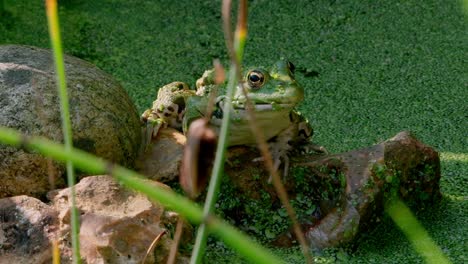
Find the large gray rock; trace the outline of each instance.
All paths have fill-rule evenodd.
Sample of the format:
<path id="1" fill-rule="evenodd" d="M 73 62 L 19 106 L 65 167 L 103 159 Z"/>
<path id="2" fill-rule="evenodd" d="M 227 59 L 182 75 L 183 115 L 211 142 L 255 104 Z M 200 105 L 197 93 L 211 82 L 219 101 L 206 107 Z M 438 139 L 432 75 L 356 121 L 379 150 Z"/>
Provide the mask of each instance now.
<path id="1" fill-rule="evenodd" d="M 140 142 L 140 126 L 137 112 L 125 90 L 110 76 L 91 64 L 77 58 L 65 56 L 65 60 L 73 135 L 74 146 L 125 166 L 133 166 Z M 53 57 L 51 51 L 27 46 L 8 45 L 0 47 L 0 125 L 16 129 L 28 135 L 39 135 L 59 142 L 63 142 L 58 94 L 55 81 Z M 22 194 L 38 197 L 50 190 L 50 178 L 57 187 L 63 186 L 64 182 L 63 178 L 64 166 L 48 160 L 35 153 L 30 153 L 10 147 L 0 146 L 0 198 Z"/>

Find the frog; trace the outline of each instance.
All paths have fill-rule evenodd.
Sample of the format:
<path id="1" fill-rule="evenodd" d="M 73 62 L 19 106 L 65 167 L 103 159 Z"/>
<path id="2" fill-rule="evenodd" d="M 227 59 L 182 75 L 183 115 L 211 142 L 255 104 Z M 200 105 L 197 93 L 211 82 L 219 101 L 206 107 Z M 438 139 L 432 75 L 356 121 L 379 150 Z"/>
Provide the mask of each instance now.
<path id="1" fill-rule="evenodd" d="M 219 133 L 225 108 L 226 100 L 231 100 L 231 111 L 228 147 L 246 145 L 256 145 L 256 138 L 251 131 L 247 109 L 247 99 L 251 102 L 255 115 L 256 124 L 263 133 L 265 138 L 268 142 L 276 171 L 283 164 L 283 175 L 287 175 L 289 164 L 289 154 L 300 149 L 320 153 L 328 153 L 324 147 L 311 142 L 314 130 L 307 119 L 297 109 L 297 105 L 304 100 L 304 89 L 295 79 L 295 66 L 288 59 L 281 59 L 268 69 L 258 67 L 248 68 L 235 90 L 231 99 L 226 94 L 226 82 L 219 84 L 215 84 L 215 69 L 207 70 L 196 82 L 196 89 L 190 89 L 187 84 L 180 82 L 171 83 L 159 89 L 158 95 L 151 108 L 142 113 L 142 121 L 146 124 L 146 128 L 148 140 L 156 136 L 159 129 L 169 126 L 186 134 L 192 122 L 200 118 L 207 118 L 209 125 L 215 132 Z M 216 93 L 216 97 L 214 110 L 210 116 L 207 115 L 207 109 L 212 93 Z"/>

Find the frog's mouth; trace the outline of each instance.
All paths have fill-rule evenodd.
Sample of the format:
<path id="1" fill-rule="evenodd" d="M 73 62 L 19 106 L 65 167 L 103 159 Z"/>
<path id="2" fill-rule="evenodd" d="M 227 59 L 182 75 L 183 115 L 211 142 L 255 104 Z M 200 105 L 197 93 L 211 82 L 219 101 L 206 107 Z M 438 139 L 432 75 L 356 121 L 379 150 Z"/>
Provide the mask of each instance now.
<path id="1" fill-rule="evenodd" d="M 255 103 L 254 106 L 255 111 L 272 111 L 284 109 L 290 109 L 294 107 L 294 104 L 281 104 L 273 103 L 275 104 L 267 103 Z M 237 110 L 246 110 L 246 104 L 242 103 L 234 103 L 233 101 L 233 108 Z"/>

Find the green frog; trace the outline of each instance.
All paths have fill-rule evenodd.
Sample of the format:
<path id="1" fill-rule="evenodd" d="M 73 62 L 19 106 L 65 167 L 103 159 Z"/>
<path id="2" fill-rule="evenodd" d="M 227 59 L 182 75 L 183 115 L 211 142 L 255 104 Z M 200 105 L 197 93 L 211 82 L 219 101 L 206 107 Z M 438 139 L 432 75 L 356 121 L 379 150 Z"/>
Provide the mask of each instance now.
<path id="1" fill-rule="evenodd" d="M 250 129 L 246 106 L 247 99 L 244 94 L 243 89 L 245 89 L 247 96 L 254 108 L 256 124 L 264 134 L 265 139 L 268 140 L 276 171 L 284 162 L 284 176 L 288 173 L 289 161 L 288 155 L 293 151 L 307 146 L 306 150 L 312 150 L 322 153 L 326 153 L 325 148 L 310 142 L 313 133 L 313 129 L 307 119 L 294 108 L 304 99 L 304 88 L 298 84 L 294 77 L 295 66 L 287 60 L 282 59 L 273 65 L 270 69 L 254 68 L 248 70 L 245 74 L 242 81 L 236 89 L 232 101 L 228 146 L 247 145 L 256 145 L 256 139 Z M 196 90 L 191 90 L 186 83 L 178 82 L 173 82 L 159 89 L 157 99 L 153 102 L 153 106 L 142 114 L 142 120 L 147 126 L 147 143 L 158 133 L 159 129 L 169 126 L 186 133 L 191 122 L 201 117 L 205 117 L 211 93 L 216 92 L 215 108 L 209 122 L 210 126 L 218 133 L 220 128 L 224 110 L 224 102 L 229 99 L 226 95 L 226 83 L 215 85 L 215 70 L 207 70 L 196 83 Z"/>

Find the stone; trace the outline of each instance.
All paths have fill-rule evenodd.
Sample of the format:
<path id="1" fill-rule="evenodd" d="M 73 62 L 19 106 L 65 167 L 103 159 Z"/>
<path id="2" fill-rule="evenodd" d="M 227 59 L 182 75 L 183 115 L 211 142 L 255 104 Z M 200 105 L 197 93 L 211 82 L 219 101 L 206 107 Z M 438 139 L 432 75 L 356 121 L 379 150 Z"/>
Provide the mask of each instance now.
<path id="1" fill-rule="evenodd" d="M 401 132 L 394 137 L 377 145 L 344 153 L 328 155 L 298 155 L 291 158 L 291 169 L 284 183 L 290 199 L 303 206 L 297 199 L 308 200 L 311 210 L 299 213 L 305 236 L 311 248 L 320 250 L 328 247 L 341 246 L 354 242 L 359 235 L 375 226 L 384 212 L 386 203 L 398 197 L 414 208 L 419 209 L 439 200 L 441 196 L 439 187 L 440 173 L 440 160 L 437 152 L 419 141 L 408 132 Z M 252 159 L 259 155 L 256 151 L 243 147 L 231 149 L 226 170 L 232 190 L 240 206 L 231 208 L 223 213 L 230 219 L 244 223 L 246 214 L 242 210 L 244 204 L 253 201 L 260 201 L 266 192 L 274 210 L 280 210 L 282 206 L 272 185 L 267 183 L 268 173 Z M 298 244 L 291 229 L 270 241 L 277 246 L 290 246 Z M 258 190 L 264 190 L 264 194 Z"/>
<path id="2" fill-rule="evenodd" d="M 127 93 L 112 77 L 86 61 L 70 56 L 64 56 L 65 63 L 74 146 L 116 163 L 132 168 L 137 155 L 141 138 L 139 118 L 137 111 Z M 16 129 L 27 135 L 42 136 L 58 142 L 63 142 L 59 101 L 54 72 L 54 63 L 51 51 L 34 47 L 14 45 L 2 45 L 0 49 L 0 125 Z M 36 153 L 0 145 L 0 198 L 23 194 L 36 197 L 41 197 L 55 186 L 64 187 L 64 165 L 49 160 Z"/>
<path id="3" fill-rule="evenodd" d="M 81 256 L 84 263 L 165 263 L 168 257 L 169 249 L 173 243 L 172 238 L 175 227 L 179 218 L 178 214 L 164 209 L 160 204 L 151 201 L 143 195 L 124 188 L 119 185 L 111 176 L 102 175 L 86 177 L 75 186 L 77 208 L 80 216 L 80 229 L 79 233 Z M 51 191 L 47 195 L 51 202 L 50 206 L 33 197 L 19 196 L 0 199 L 0 263 L 52 263 L 52 242 L 56 241 L 59 247 L 61 263 L 72 263 L 72 255 L 70 231 L 70 188 Z M 180 243 L 184 245 L 193 240 L 191 226 L 184 222 L 184 231 Z M 188 263 L 187 256 L 179 252 L 176 263 Z M 149 185 L 164 188 L 170 188 L 163 184 L 148 180 Z M 146 253 L 153 241 L 159 236 L 155 246 L 145 258 Z"/>
<path id="4" fill-rule="evenodd" d="M 346 177 L 346 187 L 340 198 L 335 196 L 334 201 L 339 201 L 338 206 L 324 212 L 325 216 L 315 225 L 304 231 L 312 247 L 318 249 L 347 244 L 353 241 L 364 231 L 370 229 L 384 212 L 386 203 L 390 202 L 394 199 L 401 199 L 416 209 L 420 209 L 440 199 L 441 195 L 439 186 L 440 176 L 440 162 L 438 153 L 433 149 L 423 144 L 408 132 L 404 131 L 392 138 L 380 144 L 365 149 L 348 152 L 308 163 L 305 167 L 318 168 L 330 163 L 329 159 L 338 159 L 342 162 L 340 170 Z"/>
<path id="5" fill-rule="evenodd" d="M 51 207 L 35 198 L 26 196 L 17 196 L 13 197 L 0 199 L 0 263 L 23 263 L 27 264 L 46 263 L 51 263 L 52 257 L 51 242 L 54 238 L 57 231 L 57 212 Z"/>
<path id="6" fill-rule="evenodd" d="M 180 167 L 182 160 L 184 146 L 186 141 L 186 137 L 176 129 L 170 128 L 164 128 L 159 130 L 157 137 L 153 138 L 146 151 L 142 152 L 136 162 L 136 170 L 150 179 L 161 182 L 169 182 L 178 180 Z"/>
<path id="7" fill-rule="evenodd" d="M 394 137 L 377 145 L 344 153 L 327 155 L 298 155 L 291 157 L 290 174 L 284 179 L 285 187 L 291 200 L 311 202 L 296 205 L 309 207 L 298 215 L 307 240 L 313 249 L 341 246 L 354 242 L 360 234 L 373 228 L 378 222 L 385 209 L 385 204 L 397 196 L 415 208 L 421 208 L 439 200 L 440 160 L 437 152 L 419 141 L 408 132 L 401 132 Z M 76 199 L 81 221 L 80 236 L 82 258 L 88 263 L 141 263 L 148 248 L 157 236 L 162 236 L 155 247 L 146 258 L 147 263 L 165 263 L 172 242 L 171 233 L 179 218 L 178 214 L 166 210 L 160 205 L 151 201 L 143 195 L 123 188 L 110 175 L 84 177 L 75 187 Z M 23 263 L 48 263 L 51 257 L 50 241 L 57 239 L 60 243 L 61 263 L 71 263 L 69 189 L 50 191 L 47 196 L 51 201 L 52 206 L 47 205 L 34 198 L 23 196 L 0 199 L 0 262 Z M 254 223 L 249 223 L 247 217 L 261 213 L 260 211 L 242 212 L 245 201 L 259 201 L 267 195 L 267 201 L 274 209 L 265 213 L 275 225 L 282 207 L 272 185 L 267 182 L 269 175 L 259 163 L 252 161 L 259 155 L 255 148 L 235 147 L 229 150 L 226 166 L 227 182 L 222 182 L 222 190 L 229 189 L 231 193 L 222 192 L 217 207 L 221 209 L 230 207 L 222 212 L 223 216 L 241 227 L 249 226 L 256 228 Z M 279 235 L 263 232 L 274 246 L 289 246 L 297 244 L 292 231 L 286 225 L 286 231 Z M 185 224 L 182 245 L 193 240 L 191 226 Z M 149 180 L 147 184 L 166 188 L 170 188 L 163 184 Z M 178 254 L 178 263 L 187 263 L 187 256 Z M 222 205 L 226 196 L 231 205 Z M 175 137 L 167 130 L 173 142 Z"/>
<path id="8" fill-rule="evenodd" d="M 165 263 L 172 243 L 170 230 L 174 228 L 178 219 L 177 214 L 167 211 L 160 205 L 151 201 L 145 196 L 122 187 L 110 176 L 102 175 L 83 178 L 75 187 L 76 202 L 80 215 L 80 245 L 82 258 L 88 263 L 141 263 L 145 256 L 148 249 L 155 238 L 159 235 L 162 235 L 155 248 L 146 258 L 147 263 Z M 65 259 L 69 259 L 71 255 L 69 234 L 70 230 L 70 209 L 69 205 L 70 191 L 68 188 L 58 191 L 54 191 L 48 194 L 52 201 L 54 207 L 59 213 L 59 217 L 62 251 Z M 148 180 L 148 184 L 164 188 L 170 188 L 163 184 Z M 185 232 L 186 236 L 190 236 L 191 232 Z"/>

